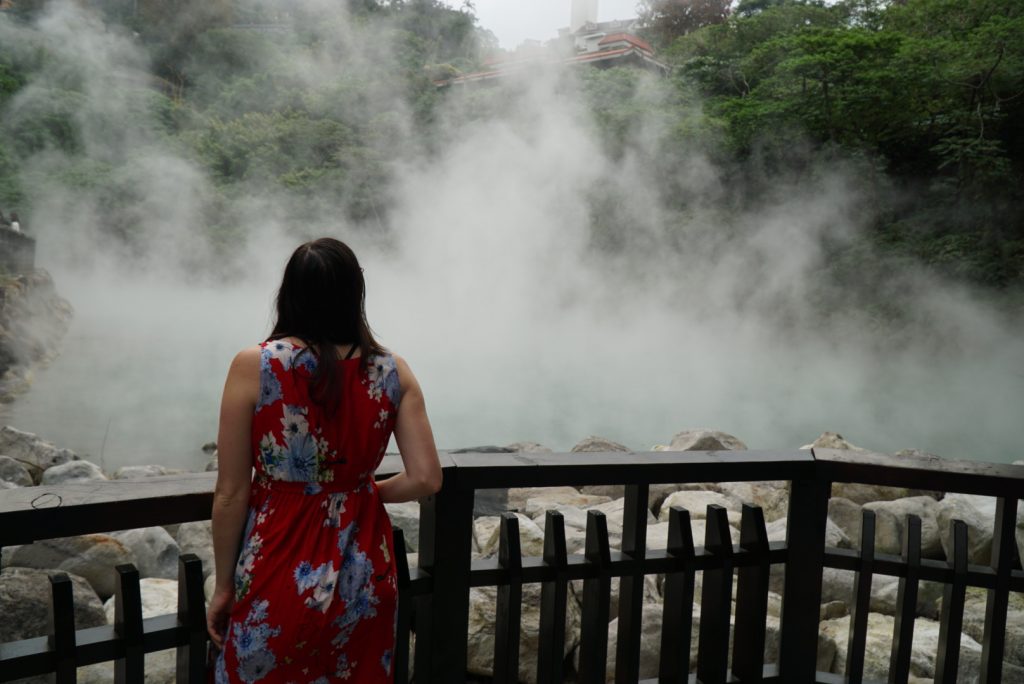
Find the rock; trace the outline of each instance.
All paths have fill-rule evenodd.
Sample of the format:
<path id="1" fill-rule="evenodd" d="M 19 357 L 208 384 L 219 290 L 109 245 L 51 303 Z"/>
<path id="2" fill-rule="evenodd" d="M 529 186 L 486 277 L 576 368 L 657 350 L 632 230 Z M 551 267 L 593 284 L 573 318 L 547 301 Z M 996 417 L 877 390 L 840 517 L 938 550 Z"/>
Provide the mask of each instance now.
<path id="1" fill-rule="evenodd" d="M 572 499 L 580 496 L 580 492 L 576 488 L 567 486 L 559 487 L 540 487 L 512 488 L 508 490 L 508 497 L 509 509 L 526 513 L 526 505 L 528 500 L 546 498 L 556 503 L 575 505 L 571 503 Z"/>
<path id="2" fill-rule="evenodd" d="M 0 490 L 4 490 L 16 488 L 19 488 L 19 485 L 15 484 L 15 483 L 4 480 L 0 480 Z"/>
<path id="3" fill-rule="evenodd" d="M 519 523 L 520 546 L 522 557 L 533 556 L 539 557 L 543 555 L 543 531 L 534 521 L 524 514 L 516 513 Z M 497 554 L 499 549 L 500 535 L 500 524 L 495 524 L 489 537 L 480 544 L 480 552 L 482 556 L 487 557 Z"/>
<path id="4" fill-rule="evenodd" d="M 514 442 L 504 447 L 514 452 L 525 453 L 552 453 L 552 449 L 535 442 L 525 441 L 518 442 Z"/>
<path id="5" fill-rule="evenodd" d="M 161 527 L 148 527 L 111 533 L 112 536 L 126 546 L 134 557 L 141 578 L 161 578 L 169 580 L 176 580 L 178 576 L 178 563 L 180 552 L 178 545 L 168 532 Z"/>
<path id="6" fill-rule="evenodd" d="M 135 562 L 135 558 L 125 545 L 110 535 L 99 534 L 43 540 L 21 546 L 11 554 L 9 562 L 12 566 L 59 570 L 80 576 L 87 580 L 102 600 L 114 594 L 116 586 L 116 576 L 114 568 L 118 565 Z"/>
<path id="7" fill-rule="evenodd" d="M 832 485 L 832 496 L 845 498 L 857 504 L 862 505 L 869 503 L 893 500 L 921 495 L 923 491 L 897 487 L 889 487 L 856 483 L 843 483 L 837 482 Z"/>
<path id="8" fill-rule="evenodd" d="M 819 613 L 819 619 L 823 621 L 828 620 L 845 617 L 849 615 L 849 607 L 844 601 L 829 601 L 821 605 Z"/>
<path id="9" fill-rule="evenodd" d="M 585 438 L 572 447 L 571 452 L 575 453 L 596 452 L 630 452 L 629 448 L 619 443 L 597 436 L 590 436 Z"/>
<path id="10" fill-rule="evenodd" d="M 143 619 L 177 612 L 177 583 L 166 579 L 149 578 L 140 580 Z M 173 684 L 176 680 L 176 651 L 172 649 L 151 653 L 144 655 L 146 684 Z M 113 681 L 113 663 L 107 662 L 78 668 L 78 683 L 83 684 L 99 684 Z M 113 597 L 104 606 L 109 622 L 113 623 L 115 606 Z"/>
<path id="11" fill-rule="evenodd" d="M 662 606 L 657 603 L 645 602 L 642 607 L 639 665 L 639 678 L 656 680 L 658 676 L 661 648 Z M 608 647 L 606 665 L 606 682 L 615 682 L 616 650 L 618 631 L 618 621 L 617 617 L 608 624 Z M 695 607 L 694 635 L 699 633 L 699 611 Z M 691 662 L 696 665 L 696 639 L 691 646 Z"/>
<path id="12" fill-rule="evenodd" d="M 42 473 L 40 484 L 45 485 L 71 484 L 80 482 L 99 481 L 107 481 L 106 477 L 97 465 L 85 460 L 75 460 L 49 468 Z"/>
<path id="13" fill-rule="evenodd" d="M 824 432 L 810 444 L 802 446 L 801 449 L 807 450 L 816 448 L 831 449 L 849 450 L 867 452 L 865 449 L 855 446 L 843 438 L 840 434 L 833 432 Z"/>
<path id="14" fill-rule="evenodd" d="M 393 526 L 402 530 L 407 551 L 418 552 L 420 512 L 420 506 L 418 502 L 406 502 L 402 503 L 389 503 L 385 505 Z"/>
<path id="15" fill-rule="evenodd" d="M 864 509 L 874 511 L 876 520 L 875 539 L 875 553 L 898 555 L 902 553 L 903 539 L 906 527 L 907 515 L 917 515 L 921 520 L 921 553 L 924 558 L 943 558 L 943 550 L 939 535 L 938 516 L 939 504 L 934 498 L 927 496 L 917 496 L 889 501 L 873 502 L 864 505 Z"/>
<path id="16" fill-rule="evenodd" d="M 34 482 L 27 468 L 20 462 L 8 456 L 0 455 L 0 481 L 5 482 L 21 487 L 32 486 Z"/>
<path id="17" fill-rule="evenodd" d="M 829 499 L 828 512 L 828 519 L 841 530 L 848 539 L 852 548 L 860 548 L 860 533 L 862 525 L 862 507 L 846 498 L 840 497 L 833 497 Z"/>
<path id="18" fill-rule="evenodd" d="M 113 474 L 112 479 L 139 479 L 151 477 L 181 474 L 184 470 L 168 468 L 161 465 L 151 464 L 147 465 L 125 466 L 120 468 Z"/>
<path id="19" fill-rule="evenodd" d="M 781 481 L 767 481 L 765 482 L 724 482 L 718 484 L 718 489 L 734 502 L 732 507 L 739 511 L 744 503 L 762 507 L 766 523 L 788 516 L 788 483 Z"/>
<path id="20" fill-rule="evenodd" d="M 826 546 L 841 548 L 851 548 L 851 544 L 849 539 L 840 527 L 834 524 L 831 520 L 826 520 Z M 766 530 L 769 541 L 786 541 L 788 518 L 781 518 L 766 524 Z"/>
<path id="21" fill-rule="evenodd" d="M 676 433 L 667 449 L 671 451 L 709 451 L 732 450 L 747 450 L 747 446 L 739 439 L 722 431 L 703 429 L 691 429 Z"/>
<path id="22" fill-rule="evenodd" d="M 899 578 L 881 575 L 875 575 L 872 581 L 870 607 L 872 612 L 895 616 L 898 605 L 898 592 Z M 941 599 L 943 592 L 943 584 L 927 581 L 921 581 L 918 586 L 917 615 L 937 620 L 939 616 L 939 610 L 936 602 Z"/>
<path id="23" fill-rule="evenodd" d="M 1007 614 L 1006 635 L 1004 646 L 1004 662 L 1019 667 L 1024 667 L 1024 594 L 1017 592 L 1011 592 Z M 987 596 L 987 590 L 969 587 L 966 595 L 963 623 L 963 632 L 983 644 Z M 937 613 L 941 607 L 941 602 L 937 600 L 933 605 Z"/>
<path id="24" fill-rule="evenodd" d="M 480 550 L 489 544 L 492 536 L 498 528 L 500 524 L 500 516 L 482 516 L 474 519 L 473 539 L 475 551 L 482 557 L 486 555 Z"/>
<path id="25" fill-rule="evenodd" d="M 216 585 L 216 578 L 215 574 L 211 574 L 204 580 L 204 595 L 206 603 L 209 604 L 214 592 Z"/>
<path id="26" fill-rule="evenodd" d="M 52 634 L 51 587 L 49 577 L 60 571 L 17 567 L 5 567 L 0 574 L 0 604 L 3 608 L 4 617 L 0 622 L 0 643 L 9 642 Z M 102 603 L 90 584 L 82 577 L 69 573 L 72 585 L 76 629 L 107 625 Z"/>
<path id="27" fill-rule="evenodd" d="M 868 626 L 864 666 L 864 679 L 886 681 L 890 667 L 890 653 L 894 624 L 894 617 L 871 612 L 868 616 Z M 938 648 L 939 623 L 925 618 L 917 618 L 914 627 L 914 637 L 911 655 L 911 673 L 917 677 L 934 678 L 936 653 Z M 850 621 L 847 617 L 821 622 L 820 631 L 833 639 L 837 647 L 836 657 L 831 672 L 843 673 L 845 669 Z M 961 637 L 959 672 L 958 681 L 970 681 L 973 674 L 977 673 L 980 665 L 981 645 L 969 636 L 965 635 Z"/>
<path id="28" fill-rule="evenodd" d="M 79 458 L 68 449 L 61 449 L 50 443 L 40 439 L 34 434 L 17 430 L 9 426 L 0 427 L 0 454 L 5 455 L 21 463 L 29 472 L 34 482 L 38 482 L 44 470 Z"/>
<path id="29" fill-rule="evenodd" d="M 214 572 L 215 566 L 211 528 L 210 521 L 183 522 L 179 527 L 176 540 L 182 554 L 192 553 L 197 555 L 202 562 L 204 578 Z"/>
<path id="30" fill-rule="evenodd" d="M 543 494 L 526 499 L 525 512 L 527 516 L 535 520 L 540 525 L 544 524 L 545 511 L 553 509 L 559 504 L 575 506 L 581 508 L 587 508 L 610 502 L 611 498 L 607 496 L 582 494 L 570 487 L 558 487 L 548 491 Z"/>
<path id="31" fill-rule="evenodd" d="M 682 490 L 669 495 L 662 504 L 658 518 L 659 522 L 669 522 L 669 509 L 673 507 L 681 507 L 688 511 L 691 519 L 705 519 L 708 505 L 719 505 L 728 509 L 727 514 L 731 525 L 739 526 L 741 515 L 737 509 L 735 500 L 718 492 L 698 490 Z"/>
<path id="32" fill-rule="evenodd" d="M 213 440 L 202 445 L 201 451 L 208 454 L 214 454 L 217 450 L 217 443 Z"/>
<path id="33" fill-rule="evenodd" d="M 947 558 L 953 558 L 951 523 L 955 520 L 962 520 L 967 525 L 968 559 L 970 563 L 986 565 L 990 564 L 994 520 L 996 509 L 996 498 L 964 494 L 950 493 L 938 505 L 938 513 L 937 517 L 942 548 Z"/>
<path id="34" fill-rule="evenodd" d="M 497 588 L 493 587 L 470 588 L 469 624 L 467 646 L 467 669 L 469 674 L 488 677 L 492 675 L 493 666 L 494 634 Z M 537 656 L 538 652 L 541 585 L 536 583 L 522 585 L 522 610 L 519 657 L 519 681 L 531 684 L 537 682 Z M 569 600 L 567 604 L 565 646 L 564 655 L 571 653 L 578 643 L 580 628 L 580 614 L 575 601 Z"/>
<path id="35" fill-rule="evenodd" d="M 204 469 L 207 472 L 213 472 L 218 471 L 219 465 L 219 461 L 218 452 L 214 451 L 211 456 L 210 460 L 207 464 Z"/>

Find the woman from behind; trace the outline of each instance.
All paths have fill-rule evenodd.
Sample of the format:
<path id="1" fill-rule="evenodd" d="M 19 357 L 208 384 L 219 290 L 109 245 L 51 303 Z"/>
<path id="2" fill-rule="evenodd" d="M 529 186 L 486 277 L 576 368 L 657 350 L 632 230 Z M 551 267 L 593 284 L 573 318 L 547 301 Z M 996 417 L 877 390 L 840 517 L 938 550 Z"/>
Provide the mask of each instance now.
<path id="1" fill-rule="evenodd" d="M 364 278 L 355 255 L 344 243 L 327 237 L 301 245 L 290 257 L 277 297 L 277 320 L 268 341 L 238 353 L 229 370 L 222 399 L 218 440 L 219 468 L 212 515 L 216 576 L 207 624 L 214 644 L 221 649 L 214 670 L 215 682 L 392 682 L 391 666 L 397 593 L 390 521 L 383 503 L 415 500 L 439 490 L 441 471 L 421 389 L 406 362 L 377 344 L 366 321 Z M 405 471 L 378 483 L 373 477 L 393 432 L 401 454 Z"/>

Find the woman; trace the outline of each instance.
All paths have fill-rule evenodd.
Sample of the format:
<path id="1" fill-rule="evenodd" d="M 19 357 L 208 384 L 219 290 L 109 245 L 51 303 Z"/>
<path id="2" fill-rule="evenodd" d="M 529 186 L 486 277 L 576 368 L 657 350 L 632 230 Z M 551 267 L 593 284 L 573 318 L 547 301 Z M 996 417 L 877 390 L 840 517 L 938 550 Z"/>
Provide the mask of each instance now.
<path id="1" fill-rule="evenodd" d="M 230 366 L 222 400 L 218 441 L 219 469 L 212 514 L 216 583 L 208 612 L 208 630 L 220 652 L 215 669 L 216 682 L 390 682 L 397 588 L 390 525 L 383 503 L 414 500 L 436 492 L 441 486 L 441 470 L 420 387 L 406 363 L 375 342 L 365 318 L 363 273 L 353 252 L 342 242 L 327 237 L 301 245 L 289 258 L 277 298 L 277 321 L 267 342 L 240 352 Z M 373 477 L 393 432 L 405 466 L 402 473 L 377 483 Z"/>

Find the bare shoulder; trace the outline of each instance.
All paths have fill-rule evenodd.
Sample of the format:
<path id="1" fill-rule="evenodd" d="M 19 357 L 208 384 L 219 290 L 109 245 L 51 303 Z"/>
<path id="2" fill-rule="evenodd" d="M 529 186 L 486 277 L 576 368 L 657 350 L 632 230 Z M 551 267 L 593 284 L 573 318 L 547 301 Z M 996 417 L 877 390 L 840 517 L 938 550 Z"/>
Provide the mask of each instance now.
<path id="1" fill-rule="evenodd" d="M 405 358 L 397 354 L 391 353 L 398 373 L 400 386 L 404 396 L 410 390 L 418 391 L 419 387 L 418 382 L 409 365 Z"/>
<path id="2" fill-rule="evenodd" d="M 260 364 L 261 350 L 261 345 L 252 345 L 254 346 L 244 348 L 236 354 L 230 367 L 234 371 L 244 372 L 258 369 Z"/>

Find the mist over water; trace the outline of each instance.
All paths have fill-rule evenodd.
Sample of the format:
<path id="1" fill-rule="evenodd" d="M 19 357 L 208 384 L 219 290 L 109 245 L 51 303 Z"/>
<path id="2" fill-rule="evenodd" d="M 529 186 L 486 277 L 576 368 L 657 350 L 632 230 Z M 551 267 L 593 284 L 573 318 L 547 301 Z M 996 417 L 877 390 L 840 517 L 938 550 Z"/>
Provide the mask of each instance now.
<path id="1" fill-rule="evenodd" d="M 368 318 L 382 342 L 407 359 L 423 385 L 438 444 L 444 448 L 534 440 L 560 451 L 594 433 L 642 450 L 666 442 L 682 428 L 708 427 L 731 432 L 754 448 L 796 448 L 829 429 L 864 447 L 890 452 L 913 447 L 950 457 L 998 461 L 1020 459 L 1018 429 L 1024 397 L 1023 326 L 972 292 L 903 267 L 877 296 L 896 294 L 912 315 L 894 332 L 857 307 L 822 312 L 815 304 L 827 289 L 826 243 L 853 239 L 871 217 L 872 205 L 855 165 L 838 160 L 799 185 L 783 180 L 750 207 L 724 215 L 718 202 L 732 178 L 700 151 L 684 151 L 670 171 L 644 163 L 648 152 L 662 141 L 660 121 L 639 119 L 624 154 L 610 153 L 565 75 L 534 74 L 529 81 L 508 81 L 508 107 L 474 119 L 472 91 L 450 93 L 433 145 L 414 140 L 405 107 L 380 87 L 408 153 L 394 173 L 391 208 L 370 225 L 350 225 L 328 200 L 296 221 L 293 198 L 253 193 L 231 201 L 243 227 L 229 248 L 211 246 L 200 225 L 211 182 L 195 163 L 142 128 L 119 137 L 100 127 L 88 135 L 99 156 L 116 157 L 130 167 L 148 231 L 127 250 L 104 235 L 102 209 L 58 186 L 35 186 L 33 229 L 39 241 L 38 261 L 77 310 L 60 359 L 37 373 L 33 390 L 5 410 L 4 421 L 80 452 L 109 471 L 136 462 L 198 469 L 206 461 L 198 447 L 215 438 L 219 395 L 228 365 L 236 350 L 264 339 L 270 328 L 272 300 L 287 257 L 300 241 L 323 234 L 351 243 L 366 268 Z M 144 61 L 126 38 L 106 35 L 65 6 L 42 21 L 32 40 L 63 40 L 71 54 L 89 55 L 97 75 L 140 66 Z M 314 59 L 295 54 L 294 78 L 317 83 L 334 69 L 357 67 L 358 46 L 380 42 L 352 33 L 344 50 Z M 669 211 L 655 191 L 668 175 L 688 204 L 684 216 Z M 37 178 L 62 159 L 49 155 L 23 162 Z M 618 229 L 612 237 L 594 235 L 595 213 L 604 213 Z M 85 119 L 114 106 L 99 88 Z M 0 39 L 14 39 L 10 27 L 0 27 Z"/>

